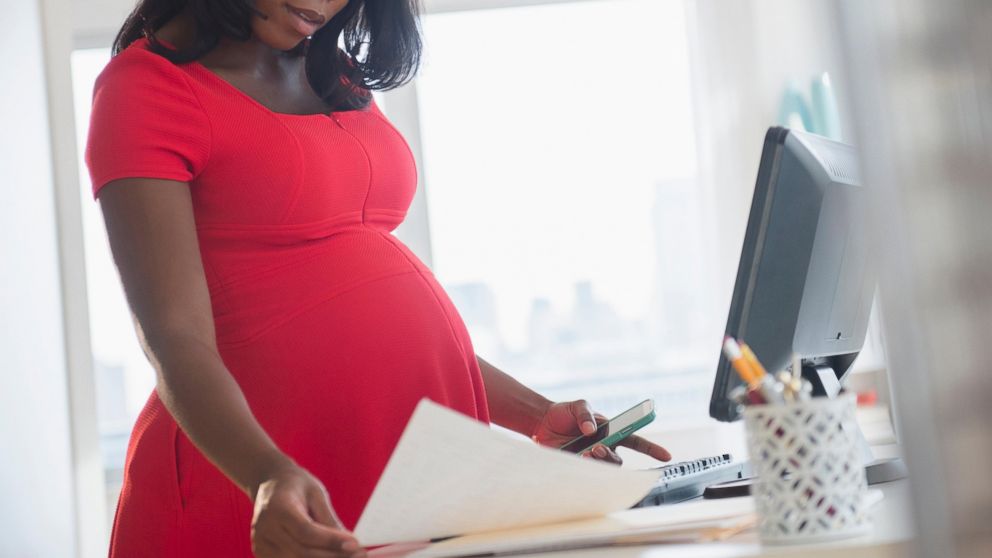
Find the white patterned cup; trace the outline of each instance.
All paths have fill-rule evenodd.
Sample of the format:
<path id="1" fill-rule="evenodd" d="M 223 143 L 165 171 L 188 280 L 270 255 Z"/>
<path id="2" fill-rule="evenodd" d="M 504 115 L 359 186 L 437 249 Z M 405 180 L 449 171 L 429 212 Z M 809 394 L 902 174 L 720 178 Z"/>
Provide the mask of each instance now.
<path id="1" fill-rule="evenodd" d="M 870 529 L 865 500 L 867 486 L 858 446 L 854 393 L 847 393 L 835 398 L 814 398 L 808 401 L 773 405 L 754 405 L 745 407 L 744 416 L 750 460 L 756 479 L 752 492 L 759 517 L 759 530 L 762 541 L 768 543 L 795 543 L 819 541 L 861 535 Z"/>

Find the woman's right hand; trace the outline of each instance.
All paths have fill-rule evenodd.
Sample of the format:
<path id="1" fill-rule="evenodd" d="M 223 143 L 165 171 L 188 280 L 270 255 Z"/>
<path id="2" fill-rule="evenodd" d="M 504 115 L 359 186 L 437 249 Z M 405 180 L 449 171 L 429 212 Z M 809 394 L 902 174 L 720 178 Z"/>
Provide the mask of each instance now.
<path id="1" fill-rule="evenodd" d="M 267 476 L 254 491 L 254 510 L 251 528 L 252 551 L 257 558 L 281 558 L 295 557 L 317 558 L 362 557 L 366 554 L 355 537 L 342 526 L 331 506 L 327 491 L 320 481 L 306 470 L 294 464 L 285 464 Z"/>

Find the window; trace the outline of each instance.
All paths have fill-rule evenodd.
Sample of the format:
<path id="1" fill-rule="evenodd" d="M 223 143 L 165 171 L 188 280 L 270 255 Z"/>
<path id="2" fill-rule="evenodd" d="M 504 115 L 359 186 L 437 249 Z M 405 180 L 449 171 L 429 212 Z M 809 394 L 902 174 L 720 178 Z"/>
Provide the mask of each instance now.
<path id="1" fill-rule="evenodd" d="M 75 50 L 72 56 L 73 91 L 76 122 L 78 162 L 86 260 L 86 270 L 94 378 L 96 382 L 98 418 L 101 446 L 108 484 L 109 511 L 113 511 L 116 498 L 115 487 L 120 483 L 128 439 L 136 416 L 154 388 L 155 375 L 137 340 L 130 313 L 110 251 L 102 216 L 97 202 L 93 200 L 84 156 L 94 81 L 110 58 L 110 48 Z"/>
<path id="2" fill-rule="evenodd" d="M 612 0 L 557 3 L 523 7 L 430 14 L 424 17 L 425 60 L 417 82 L 426 190 L 434 269 L 468 325 L 478 354 L 553 399 L 588 398 L 605 415 L 621 411 L 645 396 L 655 397 L 661 418 L 694 420 L 704 418 L 720 343 L 724 317 L 709 301 L 711 275 L 701 191 L 697 186 L 686 23 L 682 3 L 651 0 Z"/>

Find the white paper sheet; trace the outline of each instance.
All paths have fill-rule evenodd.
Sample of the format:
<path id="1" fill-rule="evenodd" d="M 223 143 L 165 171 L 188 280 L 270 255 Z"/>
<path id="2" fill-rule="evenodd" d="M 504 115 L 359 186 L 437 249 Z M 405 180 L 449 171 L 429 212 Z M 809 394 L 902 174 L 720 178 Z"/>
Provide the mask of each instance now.
<path id="1" fill-rule="evenodd" d="M 409 558 L 446 558 L 460 556 L 550 551 L 602 546 L 636 540 L 654 543 L 690 543 L 699 542 L 716 531 L 729 530 L 736 532 L 738 526 L 749 527 L 754 521 L 754 507 L 752 498 L 731 498 L 715 500 L 698 500 L 671 505 L 654 506 L 614 512 L 604 517 L 471 535 L 448 540 L 420 549 L 414 549 Z M 373 551 L 372 556 L 384 556 Z"/>
<path id="2" fill-rule="evenodd" d="M 658 471 L 633 471 L 573 455 L 508 436 L 466 416 L 424 399 L 419 403 L 353 532 L 364 546 L 429 539 L 597 516 L 628 508 L 647 494 L 659 476 Z"/>
<path id="3" fill-rule="evenodd" d="M 757 523 L 753 498 L 748 497 L 717 499 L 698 499 L 671 505 L 661 505 L 618 511 L 602 517 L 468 535 L 425 546 L 409 547 L 391 546 L 373 550 L 369 556 L 380 558 L 403 556 L 410 558 L 450 558 L 462 556 L 499 555 L 556 551 L 596 547 L 604 547 L 603 555 L 609 554 L 605 547 L 616 544 L 649 544 L 672 543 L 686 544 L 718 540 L 755 527 Z M 882 500 L 883 494 L 878 489 L 869 489 L 865 497 L 869 509 Z"/>

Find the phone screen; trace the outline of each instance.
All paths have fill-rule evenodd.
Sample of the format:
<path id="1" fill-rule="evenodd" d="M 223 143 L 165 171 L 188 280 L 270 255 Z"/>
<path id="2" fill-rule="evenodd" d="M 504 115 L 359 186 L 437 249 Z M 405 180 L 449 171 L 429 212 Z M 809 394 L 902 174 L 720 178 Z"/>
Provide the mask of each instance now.
<path id="1" fill-rule="evenodd" d="M 624 430 L 651 413 L 653 405 L 649 399 L 643 402 L 608 421 L 601 424 L 594 435 L 577 437 L 560 448 L 561 450 L 576 453 L 580 452 L 616 433 Z"/>

